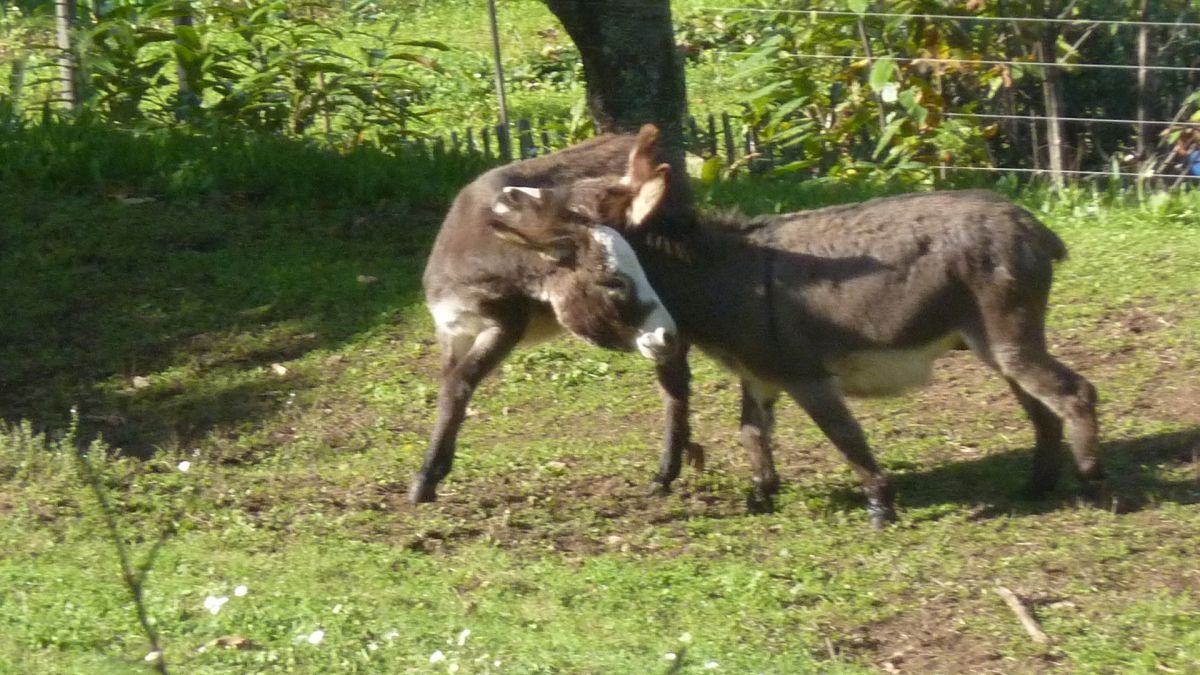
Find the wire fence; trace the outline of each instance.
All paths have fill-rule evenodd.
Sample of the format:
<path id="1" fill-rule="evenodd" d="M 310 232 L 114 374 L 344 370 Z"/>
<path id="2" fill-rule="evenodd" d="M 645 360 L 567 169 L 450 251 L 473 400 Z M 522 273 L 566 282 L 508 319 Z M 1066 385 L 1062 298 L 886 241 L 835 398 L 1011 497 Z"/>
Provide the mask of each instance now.
<path id="1" fill-rule="evenodd" d="M 1000 16 L 945 12 L 902 12 L 702 5 L 692 7 L 693 16 L 734 18 L 756 16 L 772 23 L 772 17 L 815 24 L 828 22 L 857 29 L 842 31 L 848 40 L 784 54 L 788 62 L 829 72 L 844 64 L 868 91 L 869 72 L 884 60 L 907 67 L 910 74 L 920 70 L 1024 72 L 1029 80 L 1046 81 L 1052 72 L 1062 77 L 1108 73 L 1121 78 L 1158 76 L 1190 91 L 1200 90 L 1200 22 L 1182 19 L 1196 14 L 1195 10 L 1174 21 L 1121 19 L 1100 17 Z M 991 172 L 1033 176 L 1181 181 L 1196 179 L 1200 173 L 1200 122 L 1189 117 L 1193 104 L 1167 105 L 1157 101 L 1154 115 L 1132 115 L 1132 107 L 1088 101 L 1056 111 L 1040 105 L 1027 94 L 1019 107 L 975 95 L 973 105 L 944 105 L 933 115 L 936 124 L 949 120 L 965 125 L 998 127 L 998 136 L 989 143 L 1033 148 L 1026 161 L 997 161 L 1013 157 L 955 157 L 903 163 L 914 170 L 932 172 Z M 970 51 L 957 59 L 935 50 L 927 55 L 892 47 L 887 32 L 914 20 L 957 29 L 974 24 L 1077 29 L 1086 36 L 1097 28 L 1137 31 L 1143 40 L 1153 30 L 1160 38 L 1196 44 L 1192 62 L 1162 63 L 1113 55 L 1112 62 L 1102 62 L 1103 53 L 1091 52 L 1092 60 L 1081 60 L 1074 49 L 1062 60 L 1029 53 Z M 817 173 L 823 165 L 803 156 L 794 143 L 782 141 L 739 109 L 702 110 L 684 123 L 687 150 L 702 159 L 721 158 L 723 165 L 757 172 L 787 169 Z M 562 147 L 574 139 L 560 124 L 542 119 L 516 119 L 512 124 L 469 126 L 439 137 L 408 141 L 432 153 L 466 153 L 506 160 L 535 156 Z M 59 81 L 61 65 L 51 50 L 52 58 L 28 62 L 9 76 L 8 86 L 38 87 Z M 756 55 L 757 44 L 738 51 L 734 40 L 699 48 L 704 58 L 727 64 Z M 880 92 L 874 92 L 877 117 L 905 113 L 893 104 L 887 112 Z M 646 5 L 632 0 L 604 0 L 608 5 L 646 12 Z M 1154 152 L 1131 156 L 1132 138 L 1154 146 Z M 56 104 L 64 102 L 56 91 L 38 102 Z M 478 45 L 466 38 L 462 45 L 481 48 L 492 44 L 481 36 Z M 518 32 L 502 31 L 502 40 L 522 40 Z M 1051 158 L 1051 153 L 1069 151 L 1069 160 Z M 1190 134 L 1188 144 L 1175 141 L 1180 134 Z M 1066 130 L 1065 138 L 1054 140 L 1055 133 Z M 1096 138 L 1109 139 L 1107 148 Z M 874 146 L 874 138 L 862 144 Z"/>
<path id="2" fill-rule="evenodd" d="M 997 123 L 1010 130 L 1018 130 L 1035 145 L 1031 167 L 990 163 L 978 166 L 933 161 L 912 169 L 945 175 L 951 172 L 985 172 L 1032 177 L 1046 176 L 1058 181 L 1066 178 L 1155 181 L 1172 185 L 1200 178 L 1200 153 L 1187 151 L 1197 148 L 1163 147 L 1164 140 L 1152 140 L 1160 152 L 1152 156 L 1133 157 L 1127 148 L 1113 148 L 1107 153 L 1088 137 L 1095 125 L 1129 128 L 1128 140 L 1150 132 L 1200 132 L 1200 123 L 1189 118 L 1182 107 L 1173 119 L 1106 115 L 1104 106 L 1088 105 L 1070 111 L 973 109 L 943 109 L 938 117 L 983 125 Z M 983 53 L 966 59 L 907 54 L 888 49 L 882 27 L 871 28 L 875 23 L 920 20 L 944 25 L 972 23 L 1068 27 L 1090 30 L 1097 28 L 1168 31 L 1200 43 L 1200 21 L 1126 20 L 1094 17 L 987 16 L 964 14 L 873 11 L 860 12 L 816 9 L 702 6 L 691 8 L 702 15 L 727 17 L 732 15 L 803 16 L 811 21 L 855 21 L 866 48 L 837 53 L 786 53 L 789 62 L 838 63 L 871 66 L 883 60 L 911 66 L 946 66 L 961 69 L 1035 70 L 1037 79 L 1046 80 L 1046 73 L 1112 72 L 1145 77 L 1152 75 L 1179 76 L 1200 89 L 1200 63 L 1075 62 L 1071 59 L 995 58 Z M 725 166 L 737 166 L 756 173 L 805 164 L 794 149 L 760 136 L 761 129 L 745 122 L 740 111 L 723 110 L 688 119 L 684 137 L 689 152 L 704 159 L 721 157 Z M 530 157 L 556 148 L 565 138 L 559 134 L 538 132 L 536 123 L 522 119 L 512 131 L 493 127 L 495 139 L 527 139 L 497 151 L 498 158 Z M 1070 138 L 1062 142 L 1073 155 L 1070 163 L 1050 161 L 1051 125 L 1068 126 Z M 715 59 L 743 59 L 752 56 L 751 50 L 737 51 L 712 47 L 701 52 Z M 445 148 L 467 148 L 462 138 L 481 134 L 469 130 L 436 143 Z"/>

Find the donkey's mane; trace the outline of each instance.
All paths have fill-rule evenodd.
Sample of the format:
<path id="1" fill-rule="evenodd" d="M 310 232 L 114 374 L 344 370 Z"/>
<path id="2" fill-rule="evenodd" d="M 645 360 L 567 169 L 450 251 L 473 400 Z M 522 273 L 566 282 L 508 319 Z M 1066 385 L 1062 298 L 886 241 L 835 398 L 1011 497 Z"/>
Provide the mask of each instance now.
<path id="1" fill-rule="evenodd" d="M 772 215 L 748 216 L 734 208 L 697 213 L 696 222 L 700 229 L 718 233 L 741 234 L 753 232 L 773 224 L 779 217 Z"/>
<path id="2" fill-rule="evenodd" d="M 642 240 L 647 246 L 680 262 L 695 264 L 712 250 L 732 245 L 753 233 L 776 223 L 782 218 L 776 215 L 747 216 L 735 208 L 704 212 L 692 211 L 686 227 L 663 231 L 650 231 L 642 236 Z"/>

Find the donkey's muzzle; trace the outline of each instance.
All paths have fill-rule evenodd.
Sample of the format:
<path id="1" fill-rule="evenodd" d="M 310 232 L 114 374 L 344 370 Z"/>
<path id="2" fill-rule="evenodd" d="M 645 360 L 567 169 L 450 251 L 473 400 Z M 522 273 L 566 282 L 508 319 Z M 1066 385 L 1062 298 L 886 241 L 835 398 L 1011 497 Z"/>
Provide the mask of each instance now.
<path id="1" fill-rule="evenodd" d="M 659 327 L 653 331 L 643 333 L 636 339 L 636 349 L 645 357 L 651 359 L 658 363 L 663 363 L 673 356 L 679 347 L 679 339 L 675 332 L 663 327 Z"/>

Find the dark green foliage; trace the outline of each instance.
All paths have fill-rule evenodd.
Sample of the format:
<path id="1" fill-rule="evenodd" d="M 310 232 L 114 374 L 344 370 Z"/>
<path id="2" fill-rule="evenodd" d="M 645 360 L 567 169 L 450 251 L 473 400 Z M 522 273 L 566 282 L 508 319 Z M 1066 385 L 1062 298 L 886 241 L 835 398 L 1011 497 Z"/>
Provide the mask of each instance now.
<path id="1" fill-rule="evenodd" d="M 271 134 L 229 130 L 202 133 L 187 127 L 141 131 L 117 129 L 88 117 L 74 122 L 53 119 L 41 124 L 0 126 L 0 183 L 13 187 L 38 188 L 53 186 L 57 190 L 185 197 L 235 195 L 244 200 L 321 205 L 366 205 L 388 200 L 416 208 L 445 205 L 460 186 L 487 166 L 478 158 L 455 156 L 430 156 L 411 146 L 390 152 L 363 145 L 340 150 L 311 141 Z"/>

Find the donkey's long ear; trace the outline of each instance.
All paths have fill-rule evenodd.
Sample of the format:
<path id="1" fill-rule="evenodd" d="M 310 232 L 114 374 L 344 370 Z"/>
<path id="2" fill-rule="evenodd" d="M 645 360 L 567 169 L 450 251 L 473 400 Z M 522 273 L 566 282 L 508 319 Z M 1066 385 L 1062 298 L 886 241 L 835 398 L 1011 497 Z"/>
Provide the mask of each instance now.
<path id="1" fill-rule="evenodd" d="M 627 220 L 633 227 L 641 226 L 657 209 L 661 204 L 666 194 L 670 173 L 670 166 L 664 162 L 656 167 L 652 176 L 639 184 L 636 183 L 630 186 L 635 190 L 634 196 L 626 215 Z"/>
<path id="2" fill-rule="evenodd" d="M 641 226 L 660 205 L 666 193 L 670 169 L 669 164 L 661 164 L 655 161 L 658 147 L 659 131 L 653 124 L 646 124 L 640 130 L 630 155 L 626 174 L 620 182 L 631 189 L 632 199 L 625 213 L 626 220 L 633 227 Z"/>
<path id="3" fill-rule="evenodd" d="M 645 124 L 639 131 L 633 148 L 630 153 L 626 176 L 624 182 L 629 185 L 637 185 L 653 178 L 657 167 L 656 157 L 660 132 L 654 124 Z"/>
<path id="4" fill-rule="evenodd" d="M 536 188 L 507 186 L 503 188 L 493 203 L 488 223 L 495 235 L 506 241 L 535 251 L 544 258 L 553 262 L 563 264 L 573 259 L 577 244 L 569 230 L 556 225 L 553 218 L 555 207 L 552 196 L 549 191 Z"/>

